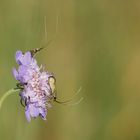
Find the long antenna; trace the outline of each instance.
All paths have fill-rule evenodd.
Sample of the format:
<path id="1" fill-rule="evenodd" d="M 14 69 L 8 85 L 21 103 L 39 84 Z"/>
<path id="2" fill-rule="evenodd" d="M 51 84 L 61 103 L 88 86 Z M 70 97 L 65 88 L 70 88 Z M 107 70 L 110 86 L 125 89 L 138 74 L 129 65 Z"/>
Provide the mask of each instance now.
<path id="1" fill-rule="evenodd" d="M 75 97 L 79 94 L 82 88 L 80 87 L 76 93 L 74 94 L 72 98 L 67 100 L 63 101 L 58 100 L 57 97 L 54 97 L 54 101 L 57 103 L 65 105 L 70 105 L 71 106 L 79 104 L 84 98 L 82 97 L 76 102 L 72 104 L 71 103 Z"/>
<path id="2" fill-rule="evenodd" d="M 62 102 L 57 100 L 54 100 L 55 102 L 63 105 L 74 106 L 79 104 L 84 98 L 82 96 L 79 100 L 74 103 L 71 103 L 72 99 L 71 101 L 66 101 Z"/>
<path id="3" fill-rule="evenodd" d="M 47 32 L 47 28 L 46 24 L 47 26 L 46 20 L 46 16 L 44 16 L 44 24 L 45 36 L 46 41 L 48 36 Z"/>
<path id="4" fill-rule="evenodd" d="M 58 24 L 59 18 L 60 17 L 56 16 L 56 20 L 55 33 L 53 37 L 54 38 L 52 38 L 43 45 L 42 45 L 38 48 L 31 50 L 30 51 L 32 56 L 34 56 L 40 51 L 48 47 L 53 41 L 54 40 L 55 40 L 57 35 L 58 29 Z M 46 24 L 46 15 L 44 18 L 44 24 L 45 36 L 46 40 L 48 37 Z"/>

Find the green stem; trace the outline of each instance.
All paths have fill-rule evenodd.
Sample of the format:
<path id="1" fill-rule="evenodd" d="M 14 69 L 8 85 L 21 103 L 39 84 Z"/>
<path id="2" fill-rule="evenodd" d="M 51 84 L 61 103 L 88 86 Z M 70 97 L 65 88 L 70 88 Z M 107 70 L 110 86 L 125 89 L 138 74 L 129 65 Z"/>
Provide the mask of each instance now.
<path id="1" fill-rule="evenodd" d="M 11 94 L 21 90 L 17 89 L 11 89 L 5 93 L 4 94 L 0 99 L 0 110 L 1 108 L 3 103 L 6 98 L 10 95 L 13 95 Z"/>

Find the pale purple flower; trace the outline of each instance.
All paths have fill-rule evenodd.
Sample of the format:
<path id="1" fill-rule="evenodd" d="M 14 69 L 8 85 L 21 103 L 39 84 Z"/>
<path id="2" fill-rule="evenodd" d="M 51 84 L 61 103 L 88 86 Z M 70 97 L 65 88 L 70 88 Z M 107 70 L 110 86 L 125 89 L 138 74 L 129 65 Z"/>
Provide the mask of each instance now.
<path id="1" fill-rule="evenodd" d="M 36 59 L 32 56 L 30 51 L 27 52 L 23 54 L 21 51 L 17 51 L 15 57 L 16 57 L 16 61 L 19 66 L 18 70 L 17 71 L 14 67 L 13 70 L 13 74 L 16 80 L 18 80 L 20 85 L 22 86 L 20 94 L 22 102 L 23 100 L 25 104 L 25 114 L 28 121 L 31 121 L 31 118 L 35 118 L 39 116 L 43 119 L 45 120 L 46 118 L 47 112 L 47 108 L 51 107 L 50 102 L 53 98 L 52 92 L 51 88 L 49 84 L 49 78 L 53 76 L 53 75 L 43 70 L 42 69 L 42 68 L 37 65 L 37 63 Z"/>

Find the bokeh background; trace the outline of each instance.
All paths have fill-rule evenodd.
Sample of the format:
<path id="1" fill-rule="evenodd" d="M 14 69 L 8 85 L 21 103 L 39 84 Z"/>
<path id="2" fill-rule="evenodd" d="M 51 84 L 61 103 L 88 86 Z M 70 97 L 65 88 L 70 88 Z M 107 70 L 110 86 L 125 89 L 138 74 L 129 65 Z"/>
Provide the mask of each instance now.
<path id="1" fill-rule="evenodd" d="M 76 91 L 82 86 L 82 90 L 77 98 L 84 97 L 84 100 L 79 104 L 75 106 L 64 106 L 54 103 L 52 108 L 48 111 L 47 120 L 45 122 L 39 118 L 32 120 L 30 124 L 26 120 L 24 114 L 24 108 L 20 105 L 18 93 L 11 96 L 6 99 L 0 111 L 0 139 L 5 140 L 92 140 L 140 140 L 140 2 L 136 0 L 82 0 L 23 0 L 0 0 L 0 97 L 9 89 L 15 87 L 16 82 L 13 77 L 11 71 L 12 67 L 16 66 L 14 58 L 16 50 L 26 51 L 44 45 L 47 40 L 54 38 L 49 47 L 37 55 L 38 63 L 45 65 L 47 70 L 55 74 L 57 81 L 58 98 L 62 100 L 71 98 Z M 44 20 L 45 15 L 46 19 L 47 36 L 45 35 Z M 57 33 L 56 31 L 57 24 Z"/>

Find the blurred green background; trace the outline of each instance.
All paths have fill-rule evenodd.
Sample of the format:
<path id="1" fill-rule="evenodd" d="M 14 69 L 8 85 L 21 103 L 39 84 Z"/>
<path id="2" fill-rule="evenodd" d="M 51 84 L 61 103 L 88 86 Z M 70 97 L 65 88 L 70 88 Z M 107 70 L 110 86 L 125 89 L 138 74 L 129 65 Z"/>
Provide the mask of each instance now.
<path id="1" fill-rule="evenodd" d="M 0 111 L 0 139 L 5 140 L 92 140 L 140 140 L 140 2 L 136 0 L 82 0 L 31 0 L 0 0 L 0 87 L 0 97 L 9 89 L 15 87 L 16 82 L 12 76 L 11 69 L 16 65 L 14 57 L 16 50 L 26 51 L 38 47 L 54 37 L 56 32 L 57 15 L 59 18 L 57 28 L 57 33 L 56 37 L 48 48 L 37 55 L 38 63 L 45 65 L 47 70 L 55 74 L 57 81 L 57 85 L 58 97 L 62 100 L 69 99 L 80 86 L 82 86 L 82 90 L 77 98 L 84 97 L 84 100 L 76 106 L 64 106 L 54 103 L 52 108 L 48 110 L 47 121 L 44 121 L 38 118 L 28 123 L 25 118 L 24 113 L 24 108 L 20 105 L 18 93 L 7 98 Z M 46 16 L 47 38 L 44 33 L 44 16 Z"/>

